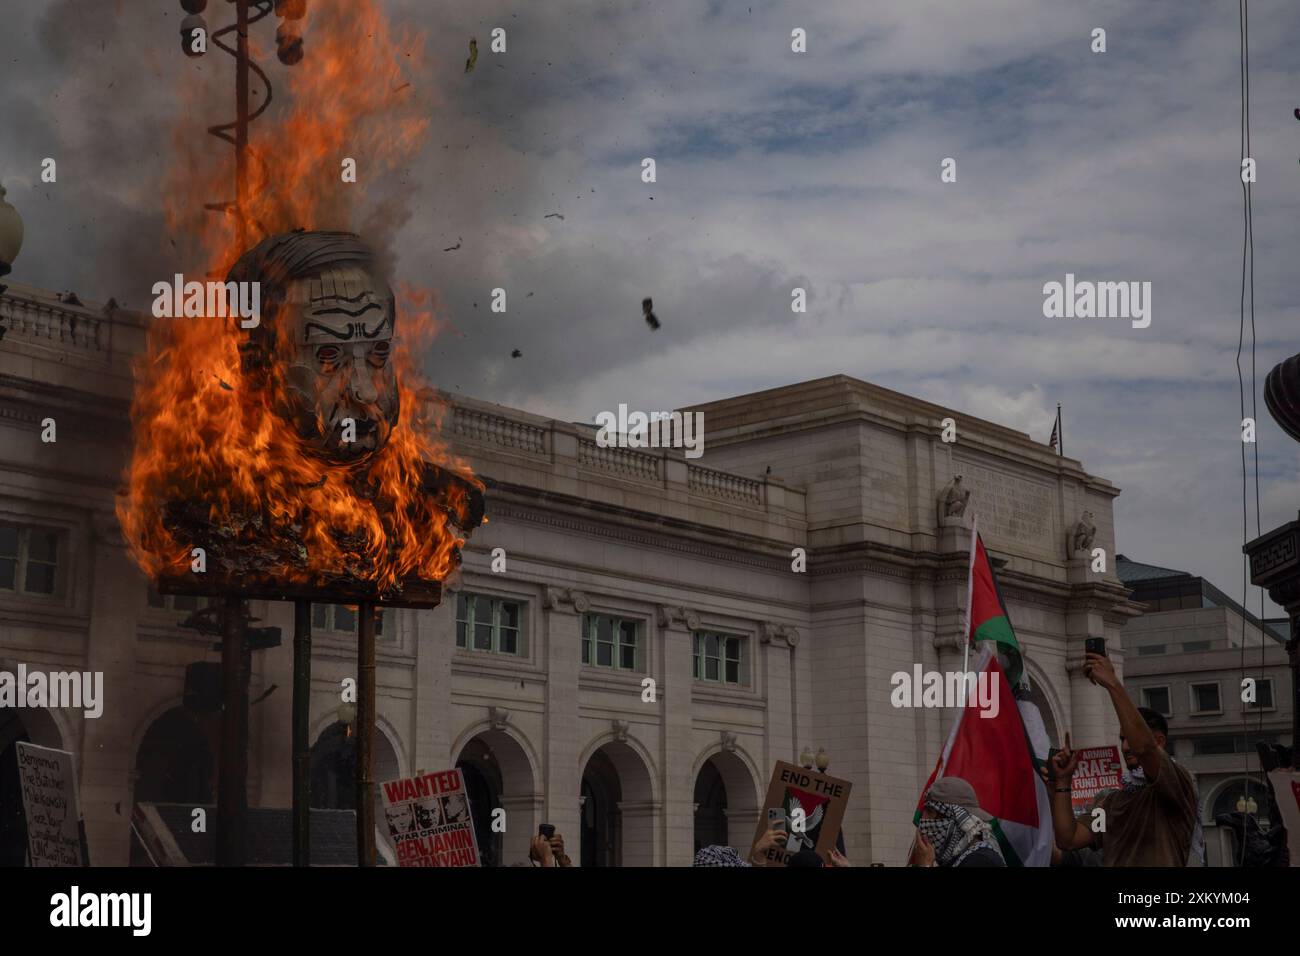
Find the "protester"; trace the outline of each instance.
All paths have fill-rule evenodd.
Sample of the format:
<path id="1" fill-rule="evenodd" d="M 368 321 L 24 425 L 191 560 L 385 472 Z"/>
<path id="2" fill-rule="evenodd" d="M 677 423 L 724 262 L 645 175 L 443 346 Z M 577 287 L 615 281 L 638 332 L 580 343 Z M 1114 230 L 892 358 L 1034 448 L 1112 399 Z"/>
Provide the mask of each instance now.
<path id="1" fill-rule="evenodd" d="M 542 867 L 569 867 L 573 865 L 571 859 L 565 854 L 562 834 L 556 830 L 549 839 L 540 834 L 534 835 L 530 841 L 529 860 Z"/>
<path id="2" fill-rule="evenodd" d="M 696 854 L 693 863 L 694 867 L 748 867 L 762 865 L 767 850 L 773 847 L 785 847 L 789 834 L 782 829 L 768 829 L 755 845 L 749 860 L 745 860 L 739 851 L 732 847 L 720 845 L 703 846 Z M 808 866 L 821 867 L 825 866 L 848 867 L 852 865 L 846 857 L 833 847 L 830 851 L 830 864 L 826 863 L 814 850 L 804 850 L 792 855 L 787 864 L 788 867 Z"/>
<path id="3" fill-rule="evenodd" d="M 1072 807 L 1071 780 L 1080 757 L 1071 749 L 1068 733 L 1065 749 L 1056 754 L 1050 764 L 1053 821 L 1056 843 L 1064 852 L 1088 847 L 1101 850 L 1103 866 L 1154 866 L 1181 867 L 1189 864 L 1198 817 L 1196 788 L 1189 774 L 1166 753 L 1168 726 L 1163 716 L 1151 709 L 1136 707 L 1129 698 L 1108 657 L 1090 652 L 1085 657 L 1084 674 L 1109 693 L 1120 724 L 1121 742 L 1126 762 L 1133 768 L 1124 778 L 1123 787 L 1104 796 L 1095 806 L 1105 813 L 1099 819 L 1095 811 L 1076 819 Z M 1095 818 L 1105 823 L 1098 833 L 1092 830 Z"/>
<path id="4" fill-rule="evenodd" d="M 1005 861 L 991 826 L 992 817 L 980 808 L 973 788 L 969 782 L 959 777 L 940 777 L 926 793 L 909 865 L 923 867 L 940 866 L 1005 867 Z"/>

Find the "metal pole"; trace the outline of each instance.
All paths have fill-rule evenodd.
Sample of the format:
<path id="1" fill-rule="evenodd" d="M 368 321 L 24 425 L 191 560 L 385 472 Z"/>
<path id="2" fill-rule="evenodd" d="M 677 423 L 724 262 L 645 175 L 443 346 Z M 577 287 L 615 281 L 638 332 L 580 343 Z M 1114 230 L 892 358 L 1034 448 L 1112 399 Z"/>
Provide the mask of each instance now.
<path id="1" fill-rule="evenodd" d="M 246 801 L 247 757 L 247 699 L 244 675 L 244 634 L 241 599 L 227 596 L 224 600 L 222 654 L 222 684 L 223 698 L 215 860 L 217 866 L 239 866 L 243 864 L 243 826 Z"/>
<path id="2" fill-rule="evenodd" d="M 241 253 L 247 248 L 247 203 L 248 181 L 247 158 L 249 111 L 249 53 L 248 48 L 249 0 L 235 0 L 237 13 L 236 100 L 235 156 L 236 162 L 236 221 L 238 248 Z"/>
<path id="3" fill-rule="evenodd" d="M 372 790 L 373 743 L 376 713 L 375 672 L 375 604 L 361 601 L 358 608 L 359 618 L 356 767 L 356 813 L 358 866 L 375 866 L 374 806 Z"/>
<path id="4" fill-rule="evenodd" d="M 292 718 L 293 779 L 292 783 L 293 833 L 293 866 L 310 866 L 310 764 L 309 735 L 312 631 L 311 626 L 311 601 L 299 599 L 294 601 L 293 689 Z"/>

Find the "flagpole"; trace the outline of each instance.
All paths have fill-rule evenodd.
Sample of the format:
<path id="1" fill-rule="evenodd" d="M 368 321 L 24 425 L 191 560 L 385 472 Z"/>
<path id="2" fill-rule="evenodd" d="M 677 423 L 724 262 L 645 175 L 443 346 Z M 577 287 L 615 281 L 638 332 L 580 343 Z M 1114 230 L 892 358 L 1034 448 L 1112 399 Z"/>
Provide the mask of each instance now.
<path id="1" fill-rule="evenodd" d="M 969 673 L 969 653 L 971 642 L 970 624 L 971 620 L 971 610 L 973 591 L 973 571 L 976 555 L 977 529 L 978 521 L 977 516 L 973 511 L 970 548 L 968 566 L 968 589 L 963 628 L 962 706 L 964 708 L 968 682 L 964 676 Z"/>
<path id="2" fill-rule="evenodd" d="M 1057 406 L 1057 424 L 1058 446 L 1058 454 L 1063 457 L 1063 434 L 1061 410 L 1061 405 L 1058 401 Z"/>

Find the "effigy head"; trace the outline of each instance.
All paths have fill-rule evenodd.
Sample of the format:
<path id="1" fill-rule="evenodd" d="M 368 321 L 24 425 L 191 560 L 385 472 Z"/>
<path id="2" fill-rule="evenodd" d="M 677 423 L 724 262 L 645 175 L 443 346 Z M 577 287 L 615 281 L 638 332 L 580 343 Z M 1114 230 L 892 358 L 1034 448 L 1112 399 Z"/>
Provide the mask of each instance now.
<path id="1" fill-rule="evenodd" d="M 376 266 L 373 252 L 353 233 L 300 231 L 268 237 L 243 255 L 232 268 L 226 281 L 260 282 L 261 321 L 241 346 L 245 372 L 277 389 L 276 410 L 291 423 L 310 451 L 331 462 L 358 462 L 383 447 L 396 424 L 400 408 L 398 385 L 392 357 L 396 313 L 393 293 Z"/>

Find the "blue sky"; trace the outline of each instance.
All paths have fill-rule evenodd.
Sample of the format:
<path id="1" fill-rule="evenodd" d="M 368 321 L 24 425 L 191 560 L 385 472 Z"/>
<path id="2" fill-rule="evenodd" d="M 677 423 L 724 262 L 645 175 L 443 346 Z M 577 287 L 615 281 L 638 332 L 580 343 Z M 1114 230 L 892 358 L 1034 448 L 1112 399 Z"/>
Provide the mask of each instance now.
<path id="1" fill-rule="evenodd" d="M 403 185 L 376 184 L 405 209 L 394 236 L 401 272 L 436 289 L 457 332 L 438 340 L 428 360 L 439 386 L 564 419 L 588 420 L 605 408 L 665 409 L 842 372 L 1047 438 L 1058 400 L 1064 405 L 1067 452 L 1124 490 L 1116 505 L 1118 547 L 1135 559 L 1197 571 L 1240 598 L 1240 451 L 1236 368 L 1241 242 L 1237 4 L 1204 0 L 820 0 L 816 3 L 556 0 L 545 5 L 390 0 L 394 16 L 425 29 L 431 64 L 419 82 L 438 94 L 429 141 Z M 175 115 L 171 84 L 189 68 L 175 47 L 175 3 L 4 2 L 15 24 L 0 37 L 0 63 L 17 63 L 5 121 L 21 132 L 0 149 L 0 177 L 28 221 L 28 244 L 14 278 L 142 305 L 159 262 L 154 167 Z M 1252 0 L 1251 30 L 1258 377 L 1300 347 L 1295 281 L 1300 222 L 1299 17 L 1293 0 Z M 1117 320 L 1045 320 L 1041 286 L 1070 272 L 1082 279 L 1152 281 L 1154 321 L 1143 331 Z M 1259 400 L 1263 528 L 1291 519 L 1300 505 L 1300 449 L 1274 426 Z M 47 198 L 32 175 L 43 155 L 66 156 L 67 181 Z M 651 335 L 639 316 L 641 298 L 652 295 L 664 328 Z M 790 314 L 791 287 L 809 289 L 809 314 Z M 508 314 L 486 310 L 491 288 L 509 290 Z M 479 37 L 478 69 L 462 73 L 468 36 Z M 507 54 L 487 50 L 492 27 L 508 29 Z M 659 182 L 640 183 L 641 157 L 656 158 Z M 942 158 L 958 160 L 958 182 L 939 183 Z M 808 54 L 790 52 L 792 28 L 808 30 Z M 1090 31 L 1106 28 L 1108 53 L 1090 52 Z"/>

